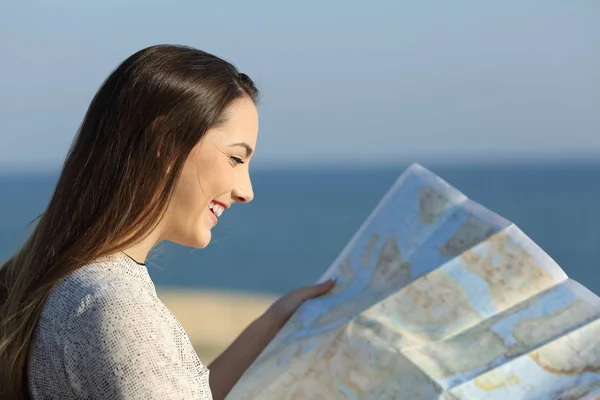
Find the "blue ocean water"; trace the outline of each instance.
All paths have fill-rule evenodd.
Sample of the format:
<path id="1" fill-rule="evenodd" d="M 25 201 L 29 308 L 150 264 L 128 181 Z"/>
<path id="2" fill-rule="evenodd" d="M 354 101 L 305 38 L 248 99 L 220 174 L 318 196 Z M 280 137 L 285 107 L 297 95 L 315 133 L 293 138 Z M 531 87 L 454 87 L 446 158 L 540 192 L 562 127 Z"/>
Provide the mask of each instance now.
<path id="1" fill-rule="evenodd" d="M 198 250 L 171 244 L 160 244 L 148 261 L 150 273 L 156 284 L 195 288 L 229 289 L 273 293 L 280 293 L 314 282 L 325 271 L 389 188 L 408 165 L 399 165 L 394 167 L 286 169 L 258 170 L 252 172 L 256 200 L 246 205 L 235 205 L 223 215 L 217 227 L 213 228 L 213 241 L 206 249 Z M 595 164 L 495 165 L 424 165 L 471 198 L 512 221 L 560 264 L 569 276 L 600 295 L 600 162 Z M 57 174 L 0 174 L 0 262 L 5 260 L 24 240 L 30 229 L 26 224 L 42 212 L 49 199 Z"/>

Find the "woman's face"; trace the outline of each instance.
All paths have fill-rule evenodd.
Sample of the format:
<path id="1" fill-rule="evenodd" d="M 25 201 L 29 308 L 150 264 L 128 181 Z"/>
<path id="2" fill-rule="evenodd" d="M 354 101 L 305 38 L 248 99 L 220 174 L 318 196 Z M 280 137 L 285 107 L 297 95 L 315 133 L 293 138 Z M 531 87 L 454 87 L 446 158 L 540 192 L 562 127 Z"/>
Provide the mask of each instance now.
<path id="1" fill-rule="evenodd" d="M 162 238 L 182 245 L 201 248 L 206 247 L 211 239 L 211 230 L 217 223 L 220 216 L 234 203 L 247 203 L 254 198 L 248 166 L 256 145 L 258 132 L 258 115 L 256 107 L 251 99 L 244 97 L 230 106 L 227 112 L 227 122 L 218 127 L 209 130 L 201 142 L 195 146 L 185 163 L 177 186 L 163 221 Z"/>

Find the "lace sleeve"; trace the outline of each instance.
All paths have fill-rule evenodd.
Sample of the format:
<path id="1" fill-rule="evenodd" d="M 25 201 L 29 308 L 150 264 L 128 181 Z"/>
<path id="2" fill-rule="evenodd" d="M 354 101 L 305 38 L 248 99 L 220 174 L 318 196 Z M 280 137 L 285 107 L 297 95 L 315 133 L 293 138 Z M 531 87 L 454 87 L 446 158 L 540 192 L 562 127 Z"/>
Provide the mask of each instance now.
<path id="1" fill-rule="evenodd" d="M 162 316 L 158 301 L 142 288 L 121 286 L 117 288 L 103 288 L 87 296 L 69 319 L 63 344 L 65 366 L 67 377 L 75 395 L 80 398 L 141 399 L 158 399 L 162 400 L 177 399 L 212 399 L 208 382 L 208 370 L 198 378 L 189 368 L 185 368 L 178 354 L 172 331 Z"/>

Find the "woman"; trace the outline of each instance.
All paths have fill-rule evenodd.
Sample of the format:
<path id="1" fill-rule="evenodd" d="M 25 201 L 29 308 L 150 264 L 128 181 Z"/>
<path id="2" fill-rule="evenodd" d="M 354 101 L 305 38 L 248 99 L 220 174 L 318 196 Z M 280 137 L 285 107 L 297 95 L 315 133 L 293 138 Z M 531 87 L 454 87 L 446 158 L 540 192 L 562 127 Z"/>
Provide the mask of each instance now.
<path id="1" fill-rule="evenodd" d="M 210 243 L 212 229 L 223 212 L 235 203 L 248 203 L 253 197 L 248 167 L 256 146 L 258 123 L 256 105 L 258 92 L 251 79 L 224 60 L 198 50 L 179 46 L 152 46 L 129 57 L 107 79 L 93 99 L 68 156 L 49 205 L 26 243 L 0 270 L 0 399 L 95 398 L 126 399 L 222 399 L 304 299 L 327 293 L 334 284 L 330 282 L 299 289 L 281 298 L 253 323 L 207 369 L 197 357 L 184 330 L 157 297 L 144 263 L 149 250 L 163 239 L 184 245 L 202 248 Z M 202 324 L 202 310 L 198 310 L 198 320 Z"/>

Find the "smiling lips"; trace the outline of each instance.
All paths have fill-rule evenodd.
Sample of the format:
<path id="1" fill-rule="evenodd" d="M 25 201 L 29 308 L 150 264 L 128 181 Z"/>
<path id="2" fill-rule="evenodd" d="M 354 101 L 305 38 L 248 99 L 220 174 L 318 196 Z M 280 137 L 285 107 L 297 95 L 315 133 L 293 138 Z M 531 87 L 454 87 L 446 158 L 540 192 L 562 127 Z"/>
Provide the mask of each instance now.
<path id="1" fill-rule="evenodd" d="M 222 214 L 226 207 L 223 205 L 214 201 L 211 201 L 209 205 L 209 209 L 210 209 L 215 221 L 215 225 L 218 221 L 218 219 Z"/>

